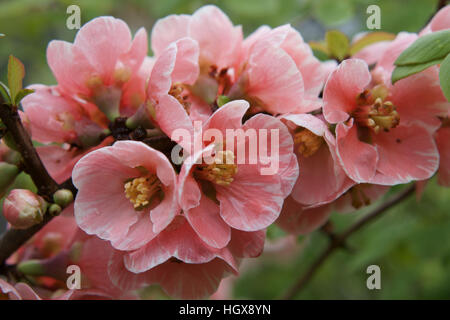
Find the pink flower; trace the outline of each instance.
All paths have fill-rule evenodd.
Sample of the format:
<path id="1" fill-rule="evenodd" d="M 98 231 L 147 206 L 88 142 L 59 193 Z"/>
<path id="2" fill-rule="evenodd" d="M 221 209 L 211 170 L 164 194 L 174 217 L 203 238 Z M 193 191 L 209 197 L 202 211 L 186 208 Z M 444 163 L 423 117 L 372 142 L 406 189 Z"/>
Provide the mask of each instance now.
<path id="1" fill-rule="evenodd" d="M 68 143 L 88 147 L 98 144 L 100 136 L 107 124 L 106 119 L 101 119 L 101 115 L 96 115 L 92 114 L 92 118 L 98 117 L 97 121 L 92 120 L 89 112 L 91 108 L 96 108 L 89 105 L 73 99 L 58 92 L 57 87 L 50 87 L 43 85 L 36 85 L 28 87 L 36 92 L 29 95 L 22 100 L 23 107 L 31 128 L 33 139 L 42 143 Z"/>
<path id="2" fill-rule="evenodd" d="M 316 59 L 308 45 L 304 43 L 300 34 L 288 25 L 271 30 L 266 27 L 261 28 L 243 42 L 241 26 L 235 27 L 228 18 L 219 8 L 209 5 L 201 8 L 192 15 L 172 15 L 157 22 L 152 33 L 152 47 L 156 56 L 161 55 L 163 50 L 172 42 L 185 37 L 190 37 L 198 42 L 200 74 L 194 85 L 187 90 L 186 96 L 190 97 L 191 106 L 197 117 L 205 117 L 209 105 L 216 103 L 217 97 L 225 95 L 232 99 L 245 99 L 251 102 L 255 111 L 262 110 L 275 114 L 297 111 L 305 112 L 320 108 L 317 97 L 327 76 L 335 64 L 322 64 Z M 195 98 L 201 98 L 202 102 Z"/>
<path id="3" fill-rule="evenodd" d="M 336 124 L 336 151 L 339 161 L 350 178 L 359 183 L 366 182 L 385 185 L 391 185 L 429 178 L 437 169 L 439 158 L 436 146 L 432 138 L 432 133 L 440 123 L 437 117 L 448 109 L 437 79 L 437 70 L 432 68 L 418 74 L 399 81 L 394 85 L 390 84 L 389 70 L 392 70 L 389 63 L 395 53 L 387 49 L 383 58 L 379 61 L 372 77 L 365 62 L 358 59 L 345 60 L 331 75 L 325 87 L 323 114 L 329 123 Z M 397 39 L 391 45 L 395 48 Z M 400 36 L 398 42 L 404 41 Z"/>
<path id="4" fill-rule="evenodd" d="M 219 132 L 224 139 L 204 144 L 202 149 L 197 151 L 185 160 L 179 176 L 179 197 L 180 205 L 187 219 L 201 239 L 211 246 L 219 248 L 226 246 L 230 238 L 231 228 L 246 231 L 262 230 L 275 221 L 280 213 L 283 201 L 291 191 L 294 183 L 298 176 L 298 167 L 296 158 L 293 152 L 293 140 L 286 127 L 276 118 L 266 115 L 259 114 L 242 123 L 242 118 L 250 106 L 246 101 L 239 100 L 227 103 L 214 113 L 203 126 L 203 132 Z M 238 137 L 239 134 L 226 139 L 227 130 L 241 130 L 242 134 L 254 133 L 254 139 Z M 262 169 L 269 167 L 268 163 L 276 166 L 277 171 L 264 173 Z M 207 196 L 215 200 L 204 207 L 201 200 Z M 273 145 L 274 130 L 279 136 L 279 146 Z M 205 156 L 213 156 L 215 161 L 208 163 L 204 162 Z M 259 155 L 249 153 L 250 148 L 259 148 Z M 260 136 L 263 131 L 268 136 Z M 260 157 L 266 153 L 267 159 Z M 219 150 L 212 154 L 217 146 Z M 277 150 L 279 158 L 275 158 Z M 265 165 L 262 160 L 268 160 Z M 263 141 L 269 145 L 264 146 Z"/>
<path id="5" fill-rule="evenodd" d="M 292 190 L 291 197 L 304 206 L 315 206 L 331 202 L 356 183 L 348 178 L 341 166 L 337 158 L 336 151 L 336 139 L 328 128 L 327 123 L 315 116 L 308 114 L 287 114 L 279 118 L 288 126 L 293 137 L 298 163 L 300 169 L 299 176 Z"/>
<path id="6" fill-rule="evenodd" d="M 325 80 L 337 64 L 333 62 L 321 63 L 313 54 L 311 49 L 303 40 L 299 32 L 289 25 L 285 25 L 272 29 L 266 26 L 260 28 L 247 38 L 243 44 L 243 51 L 240 63 L 242 70 L 238 80 L 231 90 L 233 97 L 233 91 L 243 91 L 250 101 L 256 99 L 262 109 L 271 113 L 276 114 L 291 112 L 296 113 L 308 112 L 320 108 L 317 98 L 323 87 Z"/>
<path id="7" fill-rule="evenodd" d="M 47 51 L 47 57 L 48 63 L 54 74 L 60 90 L 70 96 L 82 98 L 95 104 L 111 119 L 119 116 L 121 96 L 126 84 L 139 70 L 147 53 L 147 38 L 146 31 L 142 28 L 138 31 L 133 40 L 127 24 L 119 19 L 111 17 L 100 17 L 94 19 L 82 27 L 77 34 L 73 44 L 58 40 L 50 42 Z"/>
<path id="8" fill-rule="evenodd" d="M 146 244 L 170 223 L 178 211 L 175 189 L 176 177 L 173 167 L 166 157 L 161 153 L 140 142 L 129 141 L 119 142 L 110 147 L 106 147 L 93 151 L 82 158 L 76 165 L 73 172 L 73 182 L 79 190 L 75 201 L 75 216 L 78 226 L 88 234 L 95 235 L 105 240 L 109 240 L 114 247 L 120 250 L 135 250 Z"/>
<path id="9" fill-rule="evenodd" d="M 47 208 L 47 204 L 43 198 L 26 189 L 13 189 L 5 199 L 3 205 L 3 214 L 5 218 L 11 226 L 12 228 L 19 229 L 26 229 L 34 225 L 41 223 Z"/>
<path id="10" fill-rule="evenodd" d="M 187 220 L 183 215 L 178 215 L 171 224 L 145 246 L 133 252 L 127 253 L 115 251 L 109 264 L 109 274 L 114 284 L 125 290 L 141 287 L 142 285 L 158 283 L 173 298 L 190 299 L 205 298 L 216 291 L 222 278 L 231 273 L 237 274 L 238 263 L 241 258 L 256 257 L 262 252 L 265 236 L 265 231 L 251 232 L 244 232 L 233 229 L 230 241 L 226 247 L 219 249 L 210 246 L 199 238 Z M 202 205 L 207 206 L 212 200 L 204 199 Z"/>
<path id="11" fill-rule="evenodd" d="M 178 74 L 186 73 L 190 69 L 192 70 L 184 76 L 184 81 L 177 80 L 172 77 L 173 83 L 161 93 L 167 94 L 168 88 L 170 99 L 164 96 L 160 110 L 166 110 L 168 104 L 171 112 L 160 112 L 161 120 L 156 113 L 156 121 L 163 131 L 170 136 L 167 130 L 171 131 L 175 128 L 174 124 L 167 120 L 169 114 L 173 114 L 176 109 L 180 109 L 175 102 L 178 100 L 192 120 L 206 120 L 212 112 L 210 107 L 214 104 L 220 90 L 229 83 L 226 71 L 234 65 L 241 49 L 242 37 L 241 27 L 234 27 L 228 17 L 215 6 L 204 6 L 195 12 L 192 16 L 184 15 L 171 15 L 163 19 L 158 20 L 152 31 L 152 48 L 157 59 L 169 62 L 171 57 L 164 57 L 172 55 L 174 44 L 183 41 L 193 48 L 186 52 L 186 48 L 183 53 L 177 54 L 177 61 L 181 59 L 181 63 L 176 63 L 174 68 L 179 70 Z M 187 128 L 190 124 L 183 120 L 187 118 L 180 113 L 176 118 L 184 121 L 183 127 Z M 220 77 L 215 73 L 221 70 L 225 70 Z M 195 47 L 187 41 L 189 37 Z M 188 69 L 182 65 L 188 65 Z M 156 83 L 162 81 L 157 79 Z M 152 91 L 150 85 L 148 90 Z M 163 84 L 168 82 L 163 80 Z"/>
<path id="12" fill-rule="evenodd" d="M 191 39 L 187 38 L 182 38 L 170 44 L 156 59 L 150 75 L 147 91 L 147 100 L 143 108 L 147 109 L 141 116 L 148 117 L 167 135 L 171 137 L 174 130 L 181 129 L 186 129 L 193 134 L 193 127 L 191 118 L 189 117 L 190 109 L 190 104 L 187 99 L 185 86 L 192 85 L 197 79 L 199 73 L 198 58 L 199 51 L 197 43 Z"/>
<path id="13" fill-rule="evenodd" d="M 198 42 L 200 49 L 200 65 L 208 67 L 215 64 L 219 70 L 232 66 L 240 49 L 242 38 L 242 30 L 240 26 L 235 27 L 226 15 L 218 8 L 212 5 L 208 5 L 200 8 L 191 16 L 187 15 L 171 15 L 163 19 L 158 20 L 153 29 L 151 37 L 151 43 L 155 56 L 159 56 L 166 47 L 172 42 L 184 37 L 190 37 Z"/>
<path id="14" fill-rule="evenodd" d="M 198 297 L 208 295 L 215 291 L 222 278 L 229 272 L 237 272 L 238 258 L 257 255 L 261 252 L 264 240 L 264 231 L 249 233 L 231 229 L 227 243 L 220 248 L 212 247 L 195 233 L 187 219 L 179 213 L 175 191 L 176 175 L 171 165 L 164 155 L 139 142 L 125 141 L 91 152 L 79 161 L 74 169 L 73 180 L 79 190 L 75 202 L 75 216 L 79 227 L 88 233 L 110 242 L 112 246 L 108 251 L 114 253 L 109 264 L 111 280 L 115 286 L 127 291 L 141 287 L 146 284 L 159 283 L 171 295 L 177 297 Z M 78 261 L 89 274 L 100 274 L 94 270 L 101 268 L 92 258 L 99 250 L 107 255 L 108 249 L 88 249 L 85 257 Z M 203 198 L 201 203 L 196 209 L 205 213 L 204 218 L 208 219 L 208 215 L 218 214 L 218 207 L 209 198 Z M 107 291 L 104 285 L 108 279 L 96 276 L 91 281 L 93 288 Z M 107 242 L 94 238 L 90 241 L 93 245 L 110 246 Z M 221 232 L 216 225 L 209 225 L 208 230 Z"/>
<path id="15" fill-rule="evenodd" d="M 103 142 L 105 130 L 108 122 L 104 115 L 94 105 L 73 99 L 59 92 L 57 87 L 50 87 L 42 85 L 36 85 L 29 87 L 36 91 L 22 100 L 22 104 L 31 129 L 33 139 L 44 144 L 57 143 L 62 145 L 51 144 L 37 147 L 37 150 L 46 168 L 54 179 L 59 183 L 63 182 L 70 177 L 74 164 L 80 159 L 82 155 Z"/>
<path id="16" fill-rule="evenodd" d="M 14 286 L 10 284 L 2 279 L 0 279 L 0 300 L 41 300 L 41 298 L 25 283 L 20 282 L 14 285 Z"/>

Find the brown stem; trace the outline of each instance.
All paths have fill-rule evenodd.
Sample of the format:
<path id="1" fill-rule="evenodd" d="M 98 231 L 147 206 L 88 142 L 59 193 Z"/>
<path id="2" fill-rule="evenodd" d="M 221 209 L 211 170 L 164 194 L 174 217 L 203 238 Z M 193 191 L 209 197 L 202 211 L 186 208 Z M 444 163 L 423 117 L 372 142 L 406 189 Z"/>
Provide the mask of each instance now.
<path id="1" fill-rule="evenodd" d="M 50 214 L 45 214 L 43 222 L 30 228 L 22 230 L 14 229 L 10 229 L 0 236 L 0 275 L 4 265 L 5 261 L 17 250 L 53 218 Z"/>
<path id="2" fill-rule="evenodd" d="M 415 185 L 411 185 L 411 186 L 403 190 L 387 201 L 383 203 L 378 207 L 348 228 L 348 229 L 332 238 L 328 246 L 309 268 L 295 283 L 285 294 L 282 299 L 293 299 L 304 287 L 312 278 L 325 261 L 339 248 L 343 246 L 348 238 L 354 233 L 370 222 L 381 216 L 387 210 L 399 203 L 413 193 L 415 189 Z"/>
<path id="3" fill-rule="evenodd" d="M 436 10 L 436 12 L 440 10 L 441 9 L 446 6 L 449 1 L 447 0 L 439 0 Z"/>
<path id="4" fill-rule="evenodd" d="M 53 193 L 59 189 L 58 185 L 51 177 L 46 170 L 33 145 L 31 139 L 22 124 L 17 108 L 5 104 L 1 100 L 0 107 L 0 119 L 6 127 L 8 132 L 12 137 L 16 146 L 22 157 L 22 160 L 25 171 L 30 175 L 38 190 L 38 194 L 51 201 Z M 24 230 L 10 229 L 0 236 L 0 270 L 6 259 L 18 249 L 48 222 L 53 218 L 47 214 L 44 218 L 43 222 L 28 229 Z"/>
<path id="5" fill-rule="evenodd" d="M 38 194 L 49 200 L 50 200 L 54 192 L 58 190 L 58 185 L 49 175 L 37 153 L 28 134 L 23 126 L 18 113 L 17 108 L 4 104 L 0 104 L 0 118 L 13 138 L 18 151 L 22 155 L 25 171 L 30 175 L 38 190 Z"/>

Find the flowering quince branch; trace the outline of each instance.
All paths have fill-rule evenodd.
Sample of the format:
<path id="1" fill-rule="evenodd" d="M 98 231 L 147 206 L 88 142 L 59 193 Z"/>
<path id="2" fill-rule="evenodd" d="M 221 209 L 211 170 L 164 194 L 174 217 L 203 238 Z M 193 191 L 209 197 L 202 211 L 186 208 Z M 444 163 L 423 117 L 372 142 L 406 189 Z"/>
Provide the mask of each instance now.
<path id="1" fill-rule="evenodd" d="M 331 255 L 338 249 L 344 247 L 347 240 L 352 234 L 356 232 L 369 223 L 372 222 L 397 204 L 406 199 L 415 192 L 415 186 L 414 184 L 401 191 L 390 199 L 380 205 L 372 211 L 356 222 L 346 230 L 338 234 L 333 234 L 330 238 L 330 242 L 327 247 L 318 257 L 301 277 L 295 282 L 293 286 L 289 288 L 282 298 L 287 300 L 295 298 L 313 277 L 320 268 Z"/>
<path id="2" fill-rule="evenodd" d="M 38 195 L 24 189 L 13 189 L 5 199 L 3 213 L 12 228 L 0 238 L 0 262 L 12 265 L 38 288 L 42 287 L 53 293 L 44 298 L 69 299 L 88 297 L 130 298 L 137 289 L 157 283 L 170 297 L 191 299 L 211 296 L 227 274 L 238 274 L 240 261 L 258 257 L 263 251 L 267 228 L 274 223 L 292 235 L 307 234 L 321 228 L 330 236 L 330 246 L 286 296 L 292 298 L 336 248 L 346 248 L 346 238 L 412 192 L 413 186 L 395 197 L 342 233 L 334 234 L 326 225 L 332 211 L 345 213 L 369 204 L 388 191 L 391 186 L 430 179 L 439 169 L 439 184 L 449 185 L 448 104 L 438 83 L 439 68 L 438 64 L 395 83 L 390 82 L 397 56 L 416 40 L 449 28 L 450 7 L 443 8 L 420 34 L 375 35 L 379 42 L 364 38 L 351 43 L 343 33 L 331 32 L 327 35 L 328 58 L 338 60 L 319 61 L 298 31 L 288 25 L 272 28 L 265 25 L 244 39 L 241 26 L 235 26 L 219 8 L 208 4 L 190 15 L 172 15 L 156 21 L 151 34 L 152 57 L 148 56 L 147 30 L 140 28 L 133 37 L 126 23 L 113 17 L 97 17 L 79 29 L 73 43 L 56 40 L 49 42 L 46 59 L 57 81 L 56 85 L 33 85 L 21 92 L 24 122 L 29 127 L 32 139 L 41 144 L 34 148 L 16 109 L 1 108 L 0 116 L 23 157 L 24 166 L 38 188 Z M 66 266 L 79 265 L 88 285 L 81 290 L 68 290 L 42 281 L 41 276 L 62 282 L 66 280 Z M 8 152 L 0 144 L 0 166 L 10 168 Z M 0 281 L 0 290 L 22 294 L 20 283 L 12 287 Z M 21 83 L 12 81 L 11 92 L 20 92 Z M 12 65 L 23 76 L 23 67 L 12 58 Z M 44 199 L 52 203 L 46 208 Z M 53 214 L 60 215 L 49 222 Z"/>

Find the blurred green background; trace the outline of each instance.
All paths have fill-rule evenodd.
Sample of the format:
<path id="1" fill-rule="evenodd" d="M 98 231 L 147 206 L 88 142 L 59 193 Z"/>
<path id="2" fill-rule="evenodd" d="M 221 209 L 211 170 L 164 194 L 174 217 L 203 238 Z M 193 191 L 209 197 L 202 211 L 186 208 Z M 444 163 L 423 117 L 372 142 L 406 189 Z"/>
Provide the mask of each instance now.
<path id="1" fill-rule="evenodd" d="M 321 40 L 327 30 L 338 29 L 351 37 L 359 32 L 366 31 L 367 5 L 378 4 L 381 9 L 381 31 L 396 32 L 404 31 L 417 32 L 425 25 L 435 11 L 438 0 L 222 0 L 211 1 L 193 0 L 132 0 L 124 1 L 102 0 L 95 1 L 89 0 L 72 1 L 60 0 L 0 0 L 0 32 L 7 36 L 0 40 L 0 80 L 5 81 L 8 54 L 13 54 L 25 63 L 26 71 L 25 85 L 34 83 L 55 84 L 54 79 L 47 65 L 45 54 L 47 43 L 54 38 L 72 41 L 77 31 L 66 29 L 66 8 L 72 4 L 80 5 L 82 24 L 99 15 L 113 15 L 126 21 L 134 32 L 143 25 L 150 32 L 152 26 L 157 19 L 173 13 L 191 13 L 204 4 L 215 4 L 228 14 L 234 23 L 243 25 L 244 33 L 248 34 L 264 23 L 273 26 L 290 23 L 301 32 L 306 41 Z M 331 257 L 297 298 L 310 299 L 450 299 L 450 189 L 441 188 L 432 180 L 428 185 L 421 202 L 417 202 L 413 197 L 391 210 L 383 217 L 354 235 L 350 240 L 351 251 L 341 250 Z M 326 245 L 328 239 L 318 231 L 306 237 L 300 237 L 295 248 L 281 254 L 268 253 L 246 264 L 232 291 L 234 298 L 251 299 L 277 299 L 305 270 Z M 366 287 L 366 267 L 372 264 L 380 265 L 382 289 L 370 291 Z M 358 212 L 345 215 L 334 214 L 332 220 L 339 232 L 367 212 L 367 208 Z M 276 242 L 284 234 L 274 227 L 269 230 L 269 238 Z M 18 179 L 16 188 L 28 183 L 26 177 L 22 176 Z"/>

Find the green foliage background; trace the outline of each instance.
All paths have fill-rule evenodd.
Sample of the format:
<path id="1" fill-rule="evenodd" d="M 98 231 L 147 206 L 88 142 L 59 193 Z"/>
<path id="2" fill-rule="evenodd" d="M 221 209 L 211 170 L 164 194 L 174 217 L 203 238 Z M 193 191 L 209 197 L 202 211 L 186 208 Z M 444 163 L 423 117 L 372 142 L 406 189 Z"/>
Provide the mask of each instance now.
<path id="1" fill-rule="evenodd" d="M 54 84 L 54 79 L 46 63 L 45 52 L 48 42 L 53 39 L 72 41 L 77 31 L 66 29 L 66 9 L 69 4 L 80 5 L 82 24 L 97 16 L 112 15 L 126 21 L 134 31 L 143 26 L 149 30 L 157 19 L 173 13 L 191 13 L 201 6 L 208 3 L 216 4 L 227 13 L 235 24 L 242 24 L 246 35 L 262 24 L 273 26 L 290 23 L 299 30 L 307 41 L 323 39 L 326 30 L 338 29 L 350 36 L 362 31 L 366 31 L 367 5 L 374 4 L 380 5 L 382 30 L 396 33 L 402 31 L 417 32 L 427 23 L 436 8 L 437 0 L 220 0 L 213 1 L 191 0 L 134 0 L 124 1 L 102 0 L 95 1 L 89 0 L 70 1 L 66 0 L 0 0 L 0 32 L 7 36 L 0 40 L 0 80 L 5 81 L 8 54 L 13 54 L 25 64 L 27 74 L 23 85 L 35 83 Z M 350 251 L 340 251 L 331 257 L 306 288 L 297 298 L 312 299 L 450 299 L 450 190 L 438 186 L 433 179 L 428 185 L 420 203 L 413 197 L 391 210 L 386 215 L 354 235 L 350 240 Z M 327 238 L 318 231 L 311 235 L 297 239 L 299 247 L 295 252 L 282 257 L 266 254 L 247 265 L 236 282 L 233 291 L 233 297 L 247 299 L 267 299 L 278 298 L 304 271 L 325 246 Z M 380 265 L 382 273 L 382 289 L 371 291 L 366 288 L 366 267 L 372 264 Z M 355 213 L 346 215 L 334 214 L 332 218 L 337 230 L 343 229 L 366 212 L 367 208 Z M 272 227 L 269 231 L 269 238 L 275 241 L 283 234 L 280 230 Z M 27 178 L 22 176 L 16 181 L 19 186 L 28 185 Z M 148 294 L 155 298 L 163 297 L 152 291 Z"/>

